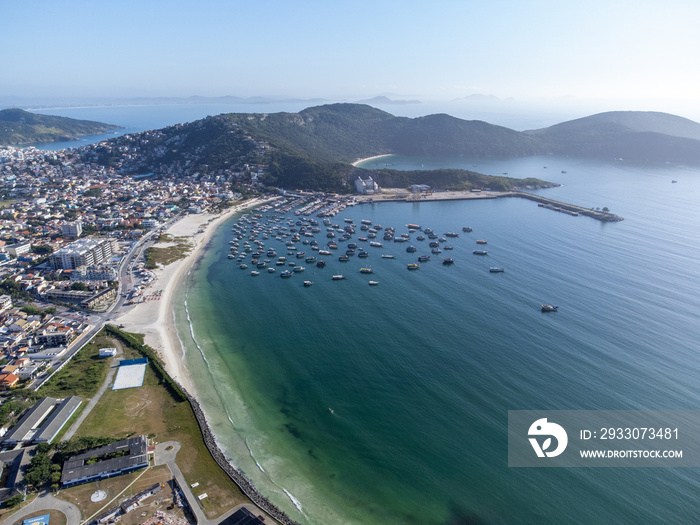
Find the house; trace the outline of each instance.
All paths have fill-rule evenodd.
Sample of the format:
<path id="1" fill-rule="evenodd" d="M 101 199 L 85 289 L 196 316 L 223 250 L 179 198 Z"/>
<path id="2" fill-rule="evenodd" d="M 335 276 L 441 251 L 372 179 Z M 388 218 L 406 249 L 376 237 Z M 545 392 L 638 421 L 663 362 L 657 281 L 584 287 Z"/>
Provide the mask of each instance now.
<path id="1" fill-rule="evenodd" d="M 20 379 L 17 375 L 9 373 L 10 374 L 0 374 L 0 390 L 8 390 L 16 386 Z"/>

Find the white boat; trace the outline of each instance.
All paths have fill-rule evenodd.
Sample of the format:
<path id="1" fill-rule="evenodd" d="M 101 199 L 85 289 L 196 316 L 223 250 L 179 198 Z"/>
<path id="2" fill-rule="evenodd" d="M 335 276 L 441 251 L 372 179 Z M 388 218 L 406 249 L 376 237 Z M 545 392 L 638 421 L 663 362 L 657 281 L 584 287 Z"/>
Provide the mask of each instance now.
<path id="1" fill-rule="evenodd" d="M 343 280 L 345 278 L 344 275 L 340 274 L 336 275 L 334 275 L 332 276 L 332 280 Z"/>
<path id="2" fill-rule="evenodd" d="M 386 259 L 394 259 L 396 258 L 395 255 L 388 254 L 384 254 L 380 257 Z"/>
<path id="3" fill-rule="evenodd" d="M 369 281 L 369 285 L 371 286 L 375 286 L 379 284 L 379 282 L 377 281 Z"/>

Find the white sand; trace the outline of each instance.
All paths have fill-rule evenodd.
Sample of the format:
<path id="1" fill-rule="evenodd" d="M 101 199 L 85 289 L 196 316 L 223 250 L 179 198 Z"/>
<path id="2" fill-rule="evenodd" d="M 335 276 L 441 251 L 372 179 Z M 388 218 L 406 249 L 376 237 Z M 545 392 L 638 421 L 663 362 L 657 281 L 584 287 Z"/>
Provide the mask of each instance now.
<path id="1" fill-rule="evenodd" d="M 117 318 L 119 323 L 124 325 L 124 331 L 145 334 L 145 343 L 155 349 L 165 364 L 167 372 L 175 379 L 191 394 L 196 395 L 196 390 L 184 362 L 184 351 L 178 338 L 173 315 L 173 300 L 174 292 L 182 279 L 200 256 L 202 247 L 206 245 L 212 234 L 219 225 L 235 213 L 265 203 L 260 199 L 253 199 L 230 209 L 222 214 L 205 213 L 188 215 L 170 226 L 166 233 L 176 237 L 189 237 L 195 246 L 186 258 L 155 270 L 156 278 L 144 292 L 144 296 L 159 290 L 163 290 L 160 300 L 146 301 L 138 304 Z"/>

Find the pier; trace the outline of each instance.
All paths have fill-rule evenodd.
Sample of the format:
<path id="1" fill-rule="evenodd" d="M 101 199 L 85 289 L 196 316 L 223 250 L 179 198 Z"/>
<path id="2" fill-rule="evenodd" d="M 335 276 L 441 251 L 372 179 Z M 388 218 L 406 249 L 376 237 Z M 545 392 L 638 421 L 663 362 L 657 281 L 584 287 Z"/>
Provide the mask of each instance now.
<path id="1" fill-rule="evenodd" d="M 583 215 L 605 222 L 618 222 L 624 220 L 622 217 L 611 213 L 579 206 L 558 201 L 530 193 L 519 191 L 514 191 L 503 194 L 502 196 L 519 197 L 537 202 L 540 207 L 574 216 Z"/>

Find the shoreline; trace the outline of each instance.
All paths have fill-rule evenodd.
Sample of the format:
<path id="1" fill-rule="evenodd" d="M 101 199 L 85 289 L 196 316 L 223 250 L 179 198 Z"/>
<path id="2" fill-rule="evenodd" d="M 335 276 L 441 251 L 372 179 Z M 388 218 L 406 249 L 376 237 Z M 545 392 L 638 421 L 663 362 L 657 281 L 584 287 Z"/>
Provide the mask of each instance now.
<path id="1" fill-rule="evenodd" d="M 357 165 L 363 162 L 380 158 L 395 155 L 391 153 L 387 153 L 389 154 L 382 154 L 369 157 L 365 158 L 362 158 L 358 159 L 352 163 L 351 163 L 353 167 L 357 167 Z"/>
<path id="2" fill-rule="evenodd" d="M 175 237 L 191 237 L 193 244 L 192 251 L 184 258 L 165 266 L 160 266 L 153 271 L 156 277 L 148 288 L 148 292 L 161 289 L 160 301 L 146 301 L 138 303 L 128 312 L 118 316 L 115 320 L 124 325 L 124 331 L 144 334 L 144 342 L 155 350 L 164 363 L 167 373 L 196 398 L 196 389 L 185 363 L 184 349 L 179 339 L 174 318 L 174 296 L 183 279 L 201 256 L 202 251 L 218 226 L 235 214 L 262 204 L 267 201 L 261 199 L 253 199 L 237 205 L 220 214 L 203 213 L 187 215 L 170 226 L 165 233 Z"/>

